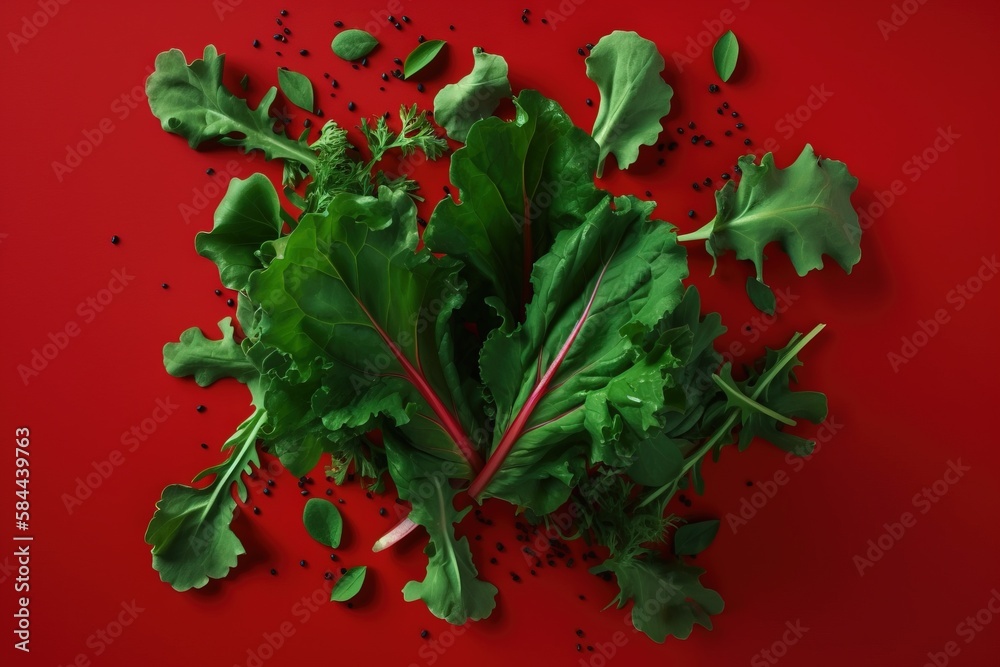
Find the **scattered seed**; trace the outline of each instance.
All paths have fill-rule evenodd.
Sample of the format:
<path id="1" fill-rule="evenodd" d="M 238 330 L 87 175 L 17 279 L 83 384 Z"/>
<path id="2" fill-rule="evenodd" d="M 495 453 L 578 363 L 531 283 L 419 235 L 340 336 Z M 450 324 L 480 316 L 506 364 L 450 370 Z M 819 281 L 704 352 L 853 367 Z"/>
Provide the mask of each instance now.
<path id="1" fill-rule="evenodd" d="M 401 18 L 404 23 L 410 23 L 410 19 L 408 16 L 404 15 Z"/>
<path id="2" fill-rule="evenodd" d="M 324 579 L 328 580 L 332 580 L 334 576 L 332 572 L 326 571 L 324 574 Z"/>
<path id="3" fill-rule="evenodd" d="M 119 243 L 120 239 L 117 235 L 113 235 L 110 240 L 110 241 L 113 245 L 117 245 Z"/>
<path id="4" fill-rule="evenodd" d="M 731 176 L 729 173 L 725 172 L 724 171 L 721 175 L 722 180 L 728 180 L 732 177 Z"/>
<path id="5" fill-rule="evenodd" d="M 379 514 L 384 517 L 388 514 L 387 510 L 383 507 L 379 509 Z"/>
<path id="6" fill-rule="evenodd" d="M 680 134 L 684 134 L 684 128 L 680 127 L 677 128 L 677 133 Z"/>
<path id="7" fill-rule="evenodd" d="M 277 570 L 273 568 L 271 570 L 270 568 L 270 573 L 272 576 L 276 576 L 277 574 Z"/>
<path id="8" fill-rule="evenodd" d="M 307 56 L 309 53 L 307 49 L 301 49 L 298 53 L 302 56 Z"/>
<path id="9" fill-rule="evenodd" d="M 585 103 L 586 101 L 587 106 L 593 106 L 593 103 L 591 98 L 586 98 Z"/>
<path id="10" fill-rule="evenodd" d="M 586 53 L 583 48 L 578 48 L 577 51 L 578 55 L 582 56 L 586 56 Z"/>
<path id="11" fill-rule="evenodd" d="M 169 287 L 168 283 L 164 283 L 161 283 L 161 288 L 164 289 L 168 289 Z"/>
<path id="12" fill-rule="evenodd" d="M 200 413 L 204 412 L 206 409 L 207 408 L 203 405 L 197 405 L 196 407 L 196 411 Z"/>
<path id="13" fill-rule="evenodd" d="M 331 489 L 327 489 L 324 493 L 328 496 L 332 496 L 333 494 L 333 490 Z"/>
<path id="14" fill-rule="evenodd" d="M 201 445 L 200 445 L 202 449 L 208 449 L 208 447 L 207 443 L 201 443 Z"/>
<path id="15" fill-rule="evenodd" d="M 732 117 L 735 118 L 739 117 L 739 113 L 735 111 L 734 110 L 731 114 Z"/>
<path id="16" fill-rule="evenodd" d="M 231 307 L 234 305 L 234 301 L 232 298 L 228 298 L 226 302 L 227 306 Z"/>
<path id="17" fill-rule="evenodd" d="M 348 104 L 348 110 L 350 111 L 354 111 L 355 107 L 355 103 L 352 101 L 351 100 Z"/>
<path id="18" fill-rule="evenodd" d="M 746 138 L 747 139 L 744 139 L 743 143 L 748 146 L 752 144 L 752 140 L 750 138 Z"/>
<path id="19" fill-rule="evenodd" d="M 703 145 L 707 147 L 711 147 L 713 145 L 713 141 L 711 140 L 705 140 L 703 143 Z"/>
<path id="20" fill-rule="evenodd" d="M 692 183 L 692 188 L 697 191 L 698 190 L 700 190 L 700 187 L 698 183 L 697 182 L 693 182 L 695 183 Z"/>
<path id="21" fill-rule="evenodd" d="M 255 515 L 259 515 L 260 513 L 260 511 L 258 507 L 253 507 L 252 510 Z"/>
<path id="22" fill-rule="evenodd" d="M 421 34 L 418 38 L 418 42 L 421 43 L 425 42 L 426 40 L 425 36 Z"/>
<path id="23" fill-rule="evenodd" d="M 343 27 L 343 22 L 338 20 L 336 21 L 335 21 L 333 25 L 337 28 L 339 28 Z"/>
<path id="24" fill-rule="evenodd" d="M 306 567 L 307 563 L 307 561 L 303 559 L 299 561 L 299 565 L 302 567 Z"/>
<path id="25" fill-rule="evenodd" d="M 268 496 L 272 495 L 270 489 L 265 487 L 262 491 L 263 495 Z"/>
<path id="26" fill-rule="evenodd" d="M 704 179 L 703 183 L 706 187 L 710 187 L 712 184 L 712 180 L 711 178 L 708 178 Z"/>
<path id="27" fill-rule="evenodd" d="M 418 83 L 416 87 L 418 92 L 424 92 L 424 86 L 422 83 Z"/>
<path id="28" fill-rule="evenodd" d="M 696 214 L 697 213 L 693 210 L 689 210 L 687 214 L 689 218 L 694 218 Z"/>
<path id="29" fill-rule="evenodd" d="M 522 23 L 527 24 L 529 21 L 528 17 L 526 15 L 522 15 L 521 18 Z"/>
<path id="30" fill-rule="evenodd" d="M 739 122 L 735 124 L 735 127 L 738 129 L 743 129 L 744 127 L 744 123 L 740 122 Z"/>
<path id="31" fill-rule="evenodd" d="M 719 90 L 719 86 L 713 83 L 708 86 L 708 89 L 710 93 L 717 93 Z"/>

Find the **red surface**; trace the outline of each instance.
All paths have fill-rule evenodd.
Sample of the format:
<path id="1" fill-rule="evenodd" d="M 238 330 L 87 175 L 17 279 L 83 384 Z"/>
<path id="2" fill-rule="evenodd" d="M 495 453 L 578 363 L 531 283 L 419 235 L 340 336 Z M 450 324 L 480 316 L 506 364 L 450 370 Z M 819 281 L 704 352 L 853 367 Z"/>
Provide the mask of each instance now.
<path id="1" fill-rule="evenodd" d="M 46 2 L 11 0 L 2 9 L 5 132 L 0 281 L 4 293 L 2 430 L 8 450 L 0 456 L 2 663 L 6 665 L 116 665 L 247 665 L 251 653 L 284 624 L 294 632 L 264 665 L 333 664 L 361 659 L 373 665 L 579 664 L 574 629 L 585 629 L 583 664 L 772 665 L 759 652 L 782 640 L 787 623 L 809 629 L 791 645 L 777 647 L 781 665 L 923 665 L 931 660 L 968 667 L 994 665 L 1000 648 L 1000 616 L 981 611 L 979 632 L 964 624 L 1000 590 L 996 433 L 996 313 L 1000 279 L 977 284 L 975 274 L 999 250 L 993 184 L 997 153 L 995 63 L 1000 7 L 989 1 L 901 3 L 916 13 L 885 39 L 877 24 L 894 14 L 892 2 L 786 3 L 738 2 L 531 4 L 531 24 L 521 25 L 521 2 L 402 3 L 413 21 L 402 33 L 380 25 L 383 44 L 367 70 L 355 71 L 328 53 L 334 19 L 362 27 L 381 3 L 288 3 L 294 39 L 279 60 L 271 36 L 279 3 L 214 3 L 69 2 L 15 50 L 10 40 Z M 205 391 L 162 371 L 160 347 L 190 325 L 209 330 L 231 310 L 215 295 L 216 269 L 193 252 L 192 235 L 211 226 L 211 211 L 221 195 L 204 170 L 277 173 L 259 158 L 247 164 L 225 149 L 198 153 L 160 129 L 139 89 L 158 51 L 179 46 L 191 59 L 209 42 L 226 52 L 229 82 L 249 71 L 253 99 L 274 82 L 274 66 L 285 63 L 314 77 L 327 115 L 347 124 L 416 99 L 429 107 L 434 91 L 468 71 L 474 44 L 507 57 L 515 88 L 536 87 L 561 102 L 579 125 L 589 129 L 596 113 L 584 99 L 598 96 L 575 49 L 618 28 L 638 30 L 660 46 L 676 96 L 664 141 L 691 119 L 717 139 L 712 149 L 686 143 L 664 156 L 647 147 L 627 175 L 610 168 L 604 185 L 618 192 L 653 192 L 660 216 L 690 230 L 711 215 L 710 195 L 689 185 L 730 168 L 743 146 L 720 135 L 733 119 L 716 116 L 715 106 L 728 99 L 758 148 L 772 137 L 782 167 L 809 141 L 822 154 L 844 160 L 861 182 L 854 204 L 877 209 L 897 180 L 895 200 L 867 227 L 860 266 L 849 277 L 835 267 L 798 280 L 783 256 L 768 266 L 769 282 L 795 298 L 776 324 L 743 326 L 754 315 L 742 288 L 748 268 L 727 257 L 712 280 L 704 252 L 692 248 L 692 272 L 709 308 L 722 311 L 741 360 L 823 320 L 830 327 L 804 354 L 803 386 L 827 391 L 836 432 L 809 462 L 791 464 L 775 449 L 761 444 L 706 467 L 708 490 L 684 516 L 727 518 L 781 472 L 785 482 L 745 525 L 727 526 L 698 562 L 727 604 L 714 629 L 660 645 L 629 632 L 611 661 L 598 656 L 626 626 L 622 610 L 601 611 L 613 590 L 578 566 L 529 575 L 513 547 L 490 566 L 496 540 L 515 545 L 509 507 L 488 505 L 495 526 L 467 525 L 480 568 L 501 590 L 496 614 L 459 635 L 398 592 L 424 569 L 419 538 L 392 552 L 372 555 L 368 546 L 391 521 L 376 514 L 392 497 L 367 500 L 355 489 L 343 490 L 350 529 L 341 561 L 372 566 L 366 594 L 353 610 L 327 603 L 310 612 L 300 601 L 322 586 L 327 554 L 300 527 L 301 498 L 287 472 L 279 475 L 272 499 L 253 494 L 264 513 L 240 517 L 236 528 L 249 550 L 232 577 L 197 592 L 175 593 L 154 574 L 142 535 L 163 485 L 184 481 L 219 458 L 218 446 L 249 411 L 244 388 L 226 384 Z M 31 429 L 31 654 L 13 651 L 13 434 L 18 425 Z M 717 96 L 705 92 L 713 74 L 707 50 L 681 71 L 669 54 L 695 46 L 722 18 L 739 34 L 743 46 L 738 75 Z M 415 45 L 418 33 L 450 40 L 444 65 L 426 76 L 427 93 L 392 79 L 380 93 L 378 74 Z M 916 520 L 879 560 L 860 577 L 854 559 L 907 511 Z M 80 331 L 26 386 L 16 369 L 72 322 Z M 113 455 L 122 463 L 70 515 L 62 498 Z M 939 311 L 947 320 L 896 373 L 887 358 Z M 151 416 L 161 398 L 177 406 L 146 440 L 131 449 L 122 436 Z M 57 178 L 52 162 L 65 162 L 67 147 L 99 134 L 101 142 L 72 171 Z M 135 278 L 97 314 L 86 307 L 121 269 Z M 944 477 L 951 461 L 970 468 L 932 504 L 917 495 Z M 815 89 L 831 94 L 797 129 L 781 119 L 809 101 Z M 447 180 L 443 163 L 418 172 L 431 202 Z M 142 610 L 109 645 L 98 637 L 132 603 Z M 932 149 L 942 127 L 958 135 L 943 153 Z M 546 28 L 539 19 L 562 6 L 575 11 Z M 198 206 L 203 195 L 209 202 L 186 225 L 179 206 Z M 328 98 L 324 70 L 341 80 L 337 99 Z M 934 163 L 914 171 L 912 157 L 926 151 Z M 136 109 L 119 99 L 136 90 Z M 426 627 L 437 646 L 418 638 Z M 296 134 L 306 114 L 294 111 Z"/>

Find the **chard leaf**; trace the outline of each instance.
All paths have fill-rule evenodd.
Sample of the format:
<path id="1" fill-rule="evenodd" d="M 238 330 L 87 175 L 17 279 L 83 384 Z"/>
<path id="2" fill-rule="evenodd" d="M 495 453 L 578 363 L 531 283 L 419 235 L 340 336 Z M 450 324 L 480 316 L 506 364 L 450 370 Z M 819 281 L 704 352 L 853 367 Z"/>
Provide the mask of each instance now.
<path id="1" fill-rule="evenodd" d="M 247 487 L 241 475 L 249 474 L 259 461 L 255 444 L 260 430 L 267 418 L 267 412 L 259 408 L 237 430 L 222 448 L 230 453 L 227 460 L 200 473 L 194 481 L 213 475 L 213 481 L 204 489 L 181 485 L 166 486 L 145 534 L 145 541 L 152 546 L 153 566 L 163 580 L 179 591 L 202 587 L 212 578 L 222 578 L 236 565 L 238 556 L 246 552 L 230 526 L 236 505 L 233 495 L 234 486 L 241 503 L 247 499 Z"/>
<path id="2" fill-rule="evenodd" d="M 277 71 L 279 86 L 287 99 L 300 108 L 310 112 L 314 111 L 314 93 L 312 84 L 306 76 L 294 71 L 279 67 Z"/>
<path id="3" fill-rule="evenodd" d="M 717 535 L 720 524 L 719 520 L 710 520 L 693 523 L 689 523 L 678 528 L 674 536 L 673 548 L 676 555 L 695 555 L 703 551 L 709 546 Z"/>
<path id="4" fill-rule="evenodd" d="M 421 43 L 405 58 L 403 67 L 404 79 L 408 79 L 432 62 L 445 45 L 447 43 L 442 40 L 429 40 Z"/>
<path id="5" fill-rule="evenodd" d="M 184 54 L 176 48 L 159 54 L 156 59 L 156 69 L 146 81 L 146 91 L 152 112 L 160 120 L 164 130 L 184 137 L 193 149 L 213 140 L 229 146 L 240 146 L 247 150 L 260 149 L 268 160 L 277 158 L 294 161 L 311 169 L 315 161 L 315 153 L 303 143 L 274 132 L 275 119 L 268 114 L 276 95 L 276 88 L 269 89 L 255 110 L 250 109 L 246 101 L 230 93 L 221 82 L 225 55 L 218 55 L 214 46 L 210 45 L 205 47 L 204 56 L 188 65 Z"/>
<path id="6" fill-rule="evenodd" d="M 576 226 L 604 195 L 594 185 L 592 177 L 598 150 L 592 139 L 574 125 L 558 104 L 534 91 L 523 91 L 514 101 L 517 112 L 512 123 L 491 117 L 473 125 L 466 146 L 453 154 L 450 170 L 451 181 L 459 188 L 460 205 L 448 197 L 437 205 L 425 231 L 424 241 L 431 250 L 460 260 L 474 272 L 477 283 L 483 283 L 485 294 L 499 297 L 509 312 L 519 314 L 530 296 L 529 276 L 534 259 L 546 253 L 558 231 Z"/>
<path id="7" fill-rule="evenodd" d="M 705 588 L 698 579 L 705 571 L 673 560 L 665 560 L 648 554 L 645 558 L 612 558 L 605 562 L 600 568 L 609 570 L 615 574 L 620 591 L 615 600 L 620 609 L 630 600 L 634 602 L 631 614 L 632 625 L 660 644 L 670 635 L 684 640 L 690 635 L 695 625 L 712 628 L 710 616 L 722 612 L 724 605 L 722 599 L 715 591 Z"/>
<path id="8" fill-rule="evenodd" d="M 313 498 L 306 502 L 303 512 L 303 523 L 308 533 L 313 539 L 327 547 L 336 548 L 340 545 L 343 527 L 343 520 L 338 508 L 326 499 Z"/>
<path id="9" fill-rule="evenodd" d="M 215 262 L 219 269 L 221 281 L 228 289 L 245 290 L 250 273 L 263 267 L 258 253 L 265 242 L 275 241 L 281 236 L 282 222 L 278 197 L 269 179 L 261 173 L 255 173 L 245 180 L 234 178 L 230 181 L 225 195 L 216 210 L 212 232 L 199 232 L 195 239 L 195 248 L 199 254 Z"/>
<path id="10" fill-rule="evenodd" d="M 476 445 L 469 436 L 473 421 L 455 376 L 449 318 L 463 298 L 464 284 L 458 276 L 460 263 L 416 249 L 418 238 L 415 207 L 407 195 L 381 188 L 379 198 L 341 194 L 332 199 L 324 213 L 307 215 L 288 237 L 283 256 L 274 258 L 266 269 L 251 275 L 249 294 L 262 307 L 260 342 L 287 355 L 291 364 L 285 376 L 307 382 L 322 377 L 322 387 L 311 403 L 329 430 L 373 428 L 380 417 L 402 427 L 417 446 L 442 458 L 477 468 L 481 463 Z"/>
<path id="11" fill-rule="evenodd" d="M 587 76 L 598 85 L 601 100 L 592 135 L 601 149 L 596 171 L 598 178 L 602 175 L 607 155 L 613 154 L 620 169 L 625 169 L 637 160 L 640 146 L 654 144 L 663 128 L 659 120 L 669 113 L 673 90 L 660 76 L 665 64 L 654 43 L 641 37 L 635 32 L 615 31 L 599 40 L 586 59 Z"/>
<path id="12" fill-rule="evenodd" d="M 680 304 L 688 264 L 670 226 L 647 218 L 654 204 L 620 196 L 612 210 L 609 197 L 596 206 L 578 228 L 561 232 L 548 254 L 537 261 L 531 277 L 535 290 L 523 324 L 494 331 L 483 346 L 480 372 L 496 403 L 495 446 L 488 463 L 469 489 L 473 497 L 497 496 L 542 514 L 553 511 L 564 502 L 584 467 L 584 454 L 589 454 L 589 463 L 628 464 L 635 442 L 659 427 L 665 388 L 671 384 L 669 370 L 680 363 L 667 346 L 656 346 L 648 353 L 643 347 L 643 335 L 653 329 L 665 313 Z"/>
<path id="13" fill-rule="evenodd" d="M 720 36 L 713 48 L 713 61 L 715 69 L 717 73 L 723 82 L 727 82 L 734 71 L 737 63 L 739 52 L 739 44 L 734 32 L 730 30 Z"/>
<path id="14" fill-rule="evenodd" d="M 234 338 L 235 331 L 230 316 L 217 323 L 223 337 L 218 340 L 208 340 L 198 327 L 189 328 L 181 334 L 179 342 L 166 344 L 163 349 L 164 365 L 168 373 L 175 377 L 193 376 L 199 386 L 205 387 L 222 378 L 232 377 L 244 383 L 258 376 L 258 372 Z"/>
<path id="15" fill-rule="evenodd" d="M 472 72 L 453 84 L 447 84 L 434 98 L 434 114 L 436 122 L 443 127 L 450 138 L 462 142 L 466 141 L 469 131 L 475 122 L 490 116 L 504 98 L 510 97 L 512 93 L 508 77 L 508 66 L 502 56 L 486 53 L 481 47 L 475 47 L 473 51 L 474 63 Z"/>
<path id="16" fill-rule="evenodd" d="M 349 29 L 341 32 L 332 40 L 331 45 L 334 54 L 345 60 L 352 61 L 368 55 L 379 43 L 375 37 L 366 31 L 357 29 Z"/>
<path id="17" fill-rule="evenodd" d="M 769 307 L 770 301 L 762 291 L 766 284 L 763 278 L 764 249 L 769 243 L 777 242 L 790 258 L 798 274 L 802 277 L 811 270 L 823 268 L 823 254 L 832 257 L 848 274 L 861 257 L 860 243 L 861 233 L 857 214 L 849 199 L 858 182 L 842 162 L 818 157 L 808 143 L 795 162 L 786 169 L 777 169 L 772 153 L 765 154 L 758 166 L 751 155 L 740 157 L 739 164 L 743 173 L 739 186 L 731 181 L 716 193 L 717 214 L 711 222 L 700 230 L 680 237 L 681 241 L 705 239 L 708 252 L 716 259 L 729 250 L 734 251 L 738 259 L 754 262 L 758 284 L 747 285 L 755 305 Z"/>

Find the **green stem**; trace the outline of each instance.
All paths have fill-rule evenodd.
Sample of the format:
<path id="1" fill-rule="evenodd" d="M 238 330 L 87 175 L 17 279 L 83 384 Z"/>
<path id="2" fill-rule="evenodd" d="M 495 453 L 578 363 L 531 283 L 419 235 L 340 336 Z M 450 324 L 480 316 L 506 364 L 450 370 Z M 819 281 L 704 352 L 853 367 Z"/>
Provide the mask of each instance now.
<path id="1" fill-rule="evenodd" d="M 695 231 L 687 234 L 680 235 L 676 238 L 678 242 L 683 242 L 705 240 L 709 238 L 712 232 L 715 221 L 715 217 L 711 221 L 702 227 Z"/>

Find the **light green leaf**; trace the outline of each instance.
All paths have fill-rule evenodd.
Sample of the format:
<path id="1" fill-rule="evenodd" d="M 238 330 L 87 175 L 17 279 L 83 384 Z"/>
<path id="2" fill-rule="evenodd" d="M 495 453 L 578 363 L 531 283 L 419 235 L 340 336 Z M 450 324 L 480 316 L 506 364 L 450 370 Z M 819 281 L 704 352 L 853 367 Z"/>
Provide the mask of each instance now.
<path id="1" fill-rule="evenodd" d="M 491 115 L 503 99 L 511 96 L 512 92 L 508 78 L 508 67 L 506 61 L 500 56 L 487 53 L 480 47 L 475 47 L 473 51 L 474 63 L 472 72 L 453 84 L 446 85 L 434 98 L 434 116 L 438 124 L 444 127 L 449 137 L 457 141 L 465 142 L 469 132 L 474 123 Z"/>
<path id="2" fill-rule="evenodd" d="M 306 502 L 303 513 L 303 523 L 310 536 L 319 543 L 332 548 L 339 547 L 342 535 L 343 525 L 343 519 L 338 509 L 329 501 L 318 498 L 312 498 Z"/>
<path id="3" fill-rule="evenodd" d="M 408 79 L 433 61 L 433 60 L 447 43 L 443 40 L 429 40 L 421 43 L 405 58 L 403 68 L 404 78 Z"/>
<path id="4" fill-rule="evenodd" d="M 708 547 L 717 535 L 720 524 L 719 520 L 708 520 L 699 522 L 686 524 L 677 529 L 674 536 L 673 548 L 675 555 L 696 555 Z"/>
<path id="5" fill-rule="evenodd" d="M 232 377 L 244 383 L 258 376 L 257 371 L 234 338 L 235 331 L 230 317 L 226 317 L 218 323 L 223 338 L 216 340 L 208 340 L 198 327 L 189 328 L 181 334 L 179 343 L 167 343 L 163 348 L 164 365 L 168 373 L 175 377 L 193 376 L 198 385 L 205 387 L 222 378 Z"/>
<path id="6" fill-rule="evenodd" d="M 279 67 L 277 71 L 278 79 L 281 90 L 287 99 L 298 107 L 310 112 L 314 111 L 314 93 L 312 84 L 306 76 L 294 71 Z"/>
<path id="7" fill-rule="evenodd" d="M 199 254 L 215 262 L 219 269 L 221 282 L 230 289 L 245 290 L 250 273 L 263 267 L 258 255 L 263 243 L 277 240 L 281 235 L 282 223 L 278 197 L 269 179 L 261 173 L 255 173 L 245 180 L 234 178 L 230 181 L 225 195 L 215 211 L 213 228 L 211 232 L 201 232 L 196 235 L 195 248 Z"/>
<path id="8" fill-rule="evenodd" d="M 334 53 L 344 60 L 353 61 L 368 55 L 379 43 L 377 39 L 366 31 L 357 29 L 349 29 L 341 32 L 332 40 L 331 47 Z"/>
<path id="9" fill-rule="evenodd" d="M 337 581 L 332 590 L 330 600 L 338 602 L 346 602 L 355 597 L 362 587 L 364 582 L 367 570 L 367 566 L 357 566 L 351 568 Z"/>
<path id="10" fill-rule="evenodd" d="M 600 91 L 601 101 L 592 134 L 600 147 L 600 155 L 596 172 L 599 178 L 602 174 L 607 156 L 613 153 L 620 169 L 625 169 L 637 160 L 640 146 L 654 144 L 663 128 L 659 120 L 669 113 L 673 90 L 660 76 L 665 64 L 654 43 L 641 37 L 635 32 L 615 31 L 600 39 L 586 59 L 587 76 L 597 84 Z"/>
<path id="11" fill-rule="evenodd" d="M 715 69 L 717 73 L 723 82 L 727 82 L 735 69 L 737 63 L 739 52 L 739 44 L 734 32 L 730 30 L 720 36 L 713 48 L 713 61 Z"/>

